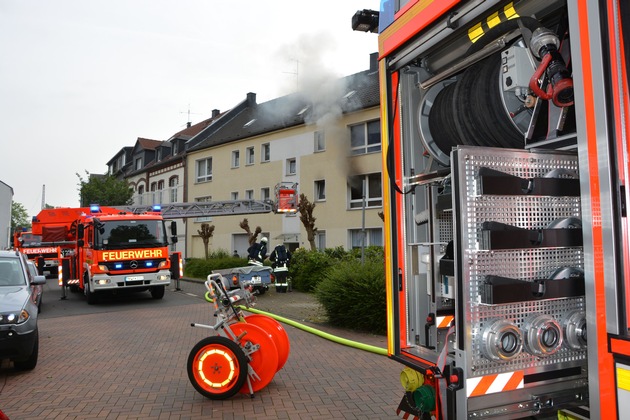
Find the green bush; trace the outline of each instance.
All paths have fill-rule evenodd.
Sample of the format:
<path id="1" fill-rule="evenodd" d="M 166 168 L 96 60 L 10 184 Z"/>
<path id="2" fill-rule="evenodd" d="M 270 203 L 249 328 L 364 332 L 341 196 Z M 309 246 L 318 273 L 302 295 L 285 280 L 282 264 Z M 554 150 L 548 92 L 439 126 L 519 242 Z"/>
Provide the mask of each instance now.
<path id="1" fill-rule="evenodd" d="M 315 290 L 316 297 L 327 313 L 328 319 L 331 324 L 339 327 L 371 332 L 377 334 L 385 334 L 387 326 L 384 262 L 383 258 L 375 255 L 365 259 L 363 264 L 359 259 L 346 259 L 342 262 L 331 266 L 326 270 Z"/>
<path id="2" fill-rule="evenodd" d="M 303 248 L 299 248 L 292 254 L 289 266 L 289 275 L 291 279 L 292 288 L 304 292 L 312 292 L 321 280 L 323 272 L 336 260 L 329 256 L 328 254 L 317 251 L 309 251 Z"/>

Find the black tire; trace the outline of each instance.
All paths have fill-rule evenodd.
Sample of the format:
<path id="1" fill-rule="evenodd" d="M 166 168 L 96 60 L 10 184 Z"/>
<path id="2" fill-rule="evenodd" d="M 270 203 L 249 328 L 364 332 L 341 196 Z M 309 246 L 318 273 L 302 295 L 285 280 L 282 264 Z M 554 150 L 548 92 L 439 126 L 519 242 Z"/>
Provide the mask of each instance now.
<path id="1" fill-rule="evenodd" d="M 90 291 L 89 280 L 86 275 L 84 278 L 84 294 L 86 298 L 88 304 L 92 305 L 96 303 L 97 303 L 98 299 L 95 292 Z"/>
<path id="2" fill-rule="evenodd" d="M 214 336 L 205 338 L 198 342 L 190 352 L 187 362 L 187 371 L 190 382 L 198 392 L 209 399 L 220 400 L 229 398 L 236 394 L 244 386 L 248 372 L 248 360 L 245 354 L 238 344 L 225 337 Z M 211 382 L 212 378 L 207 373 L 222 375 L 214 379 L 222 382 L 218 385 Z M 203 363 L 206 358 L 209 358 L 207 364 Z"/>
<path id="3" fill-rule="evenodd" d="M 255 290 L 257 290 L 259 295 L 261 295 L 265 294 L 266 290 L 267 289 L 263 286 L 258 286 L 260 287 L 256 287 Z"/>
<path id="4" fill-rule="evenodd" d="M 35 333 L 35 340 L 33 348 L 31 353 L 28 359 L 21 361 L 14 361 L 14 368 L 21 371 L 32 370 L 36 367 L 38 359 L 38 350 L 39 344 L 38 331 L 36 328 Z"/>
<path id="5" fill-rule="evenodd" d="M 161 286 L 154 286 L 150 288 L 150 292 L 153 299 L 161 299 L 164 297 L 165 291 L 165 286 L 163 285 Z"/>

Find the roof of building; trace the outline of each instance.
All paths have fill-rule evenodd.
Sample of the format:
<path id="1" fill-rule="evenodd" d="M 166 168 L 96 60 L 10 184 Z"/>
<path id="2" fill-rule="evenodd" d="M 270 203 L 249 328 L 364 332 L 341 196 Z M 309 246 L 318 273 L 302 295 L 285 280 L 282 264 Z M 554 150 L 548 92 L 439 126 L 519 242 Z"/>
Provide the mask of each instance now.
<path id="1" fill-rule="evenodd" d="M 378 73 L 375 69 L 371 69 L 348 76 L 318 87 L 317 92 L 299 92 L 278 98 L 259 104 L 255 103 L 255 94 L 250 94 L 239 111 L 231 114 L 229 120 L 188 150 L 199 150 L 258 135 L 304 124 L 314 124 L 323 119 L 367 108 L 378 106 L 380 102 Z"/>

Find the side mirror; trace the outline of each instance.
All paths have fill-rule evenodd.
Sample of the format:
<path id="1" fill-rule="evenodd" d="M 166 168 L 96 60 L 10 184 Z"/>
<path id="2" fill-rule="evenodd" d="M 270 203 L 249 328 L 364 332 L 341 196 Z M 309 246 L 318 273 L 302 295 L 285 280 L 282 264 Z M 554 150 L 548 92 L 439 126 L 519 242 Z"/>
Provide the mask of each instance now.
<path id="1" fill-rule="evenodd" d="M 170 229 L 171 231 L 171 235 L 173 236 L 177 236 L 177 225 L 176 221 L 171 221 Z"/>
<path id="2" fill-rule="evenodd" d="M 82 224 L 78 224 L 77 227 L 77 239 L 82 240 L 84 236 L 84 225 Z M 82 244 L 81 246 L 83 246 Z"/>
<path id="3" fill-rule="evenodd" d="M 46 277 L 43 275 L 36 275 L 31 283 L 31 285 L 42 285 L 46 284 Z"/>

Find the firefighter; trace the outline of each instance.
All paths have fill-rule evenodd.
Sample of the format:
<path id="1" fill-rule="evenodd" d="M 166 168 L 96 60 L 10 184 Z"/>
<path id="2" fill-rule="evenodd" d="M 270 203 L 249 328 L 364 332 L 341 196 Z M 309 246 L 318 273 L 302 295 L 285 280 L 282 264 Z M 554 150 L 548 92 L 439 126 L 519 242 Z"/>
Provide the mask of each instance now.
<path id="1" fill-rule="evenodd" d="M 263 262 L 267 256 L 267 238 L 262 236 L 260 243 L 255 243 L 248 248 L 248 264 L 255 266 L 263 266 Z"/>
<path id="2" fill-rule="evenodd" d="M 288 278 L 288 265 L 291 258 L 291 254 L 283 244 L 279 244 L 274 249 L 270 255 L 269 259 L 273 262 L 272 266 L 274 271 L 276 292 L 283 293 L 290 292 L 291 290 L 290 284 Z"/>

